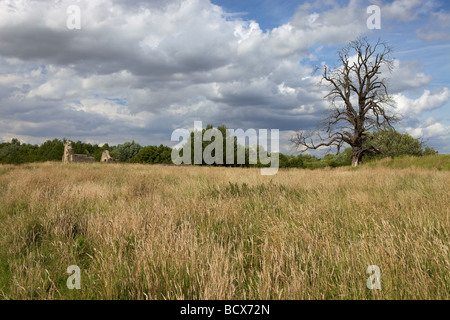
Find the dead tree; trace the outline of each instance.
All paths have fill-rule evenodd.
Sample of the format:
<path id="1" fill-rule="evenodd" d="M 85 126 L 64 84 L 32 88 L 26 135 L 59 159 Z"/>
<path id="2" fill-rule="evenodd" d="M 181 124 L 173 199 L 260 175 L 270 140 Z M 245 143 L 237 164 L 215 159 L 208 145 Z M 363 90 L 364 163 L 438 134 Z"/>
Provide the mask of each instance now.
<path id="1" fill-rule="evenodd" d="M 373 45 L 368 42 L 367 38 L 359 38 L 347 45 L 338 52 L 340 66 L 330 70 L 327 66 L 324 67 L 321 84 L 325 84 L 331 90 L 324 98 L 331 102 L 331 109 L 326 118 L 322 120 L 324 126 L 321 130 L 311 131 L 297 131 L 290 141 L 298 148 L 302 148 L 302 151 L 327 147 L 336 147 L 338 153 L 343 145 L 349 145 L 352 149 L 352 165 L 358 167 L 364 154 L 371 152 L 379 153 L 380 152 L 375 146 L 365 147 L 366 143 L 371 137 L 368 132 L 380 129 L 389 129 L 398 118 L 389 111 L 394 104 L 393 99 L 389 96 L 387 88 L 387 78 L 383 77 L 382 72 L 391 72 L 393 67 L 393 61 L 391 57 L 391 49 L 386 43 L 379 40 Z"/>

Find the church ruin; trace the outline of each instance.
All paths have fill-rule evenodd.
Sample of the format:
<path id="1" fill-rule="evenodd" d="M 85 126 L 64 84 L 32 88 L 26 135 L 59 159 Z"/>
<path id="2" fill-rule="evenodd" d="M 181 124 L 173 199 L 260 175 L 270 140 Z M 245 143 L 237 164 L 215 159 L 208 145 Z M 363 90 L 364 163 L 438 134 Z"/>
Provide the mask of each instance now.
<path id="1" fill-rule="evenodd" d="M 63 158 L 62 159 L 63 163 L 80 162 L 94 162 L 95 158 L 82 154 L 74 154 L 71 141 L 67 141 L 65 145 Z"/>
<path id="2" fill-rule="evenodd" d="M 108 150 L 106 150 L 102 153 L 101 160 L 99 160 L 103 163 L 114 162 L 118 161 L 118 160 L 110 156 L 110 154 Z"/>

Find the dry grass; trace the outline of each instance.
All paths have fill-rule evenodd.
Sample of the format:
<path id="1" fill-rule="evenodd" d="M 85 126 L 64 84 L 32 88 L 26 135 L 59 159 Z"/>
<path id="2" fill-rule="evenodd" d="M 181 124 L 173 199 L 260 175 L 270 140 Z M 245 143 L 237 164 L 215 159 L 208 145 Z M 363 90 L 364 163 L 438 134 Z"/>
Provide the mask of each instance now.
<path id="1" fill-rule="evenodd" d="M 400 170 L 379 167 L 354 170 L 347 168 L 328 170 L 286 170 L 273 177 L 261 176 L 259 170 L 191 167 L 168 167 L 132 165 L 71 164 L 47 163 L 18 166 L 0 166 L 0 296 L 5 299 L 449 299 L 450 285 L 449 240 L 449 190 L 450 172 L 415 168 Z M 366 270 L 369 265 L 378 265 L 381 269 L 382 290 L 368 291 Z M 66 268 L 77 264 L 81 269 L 82 290 L 68 290 Z"/>

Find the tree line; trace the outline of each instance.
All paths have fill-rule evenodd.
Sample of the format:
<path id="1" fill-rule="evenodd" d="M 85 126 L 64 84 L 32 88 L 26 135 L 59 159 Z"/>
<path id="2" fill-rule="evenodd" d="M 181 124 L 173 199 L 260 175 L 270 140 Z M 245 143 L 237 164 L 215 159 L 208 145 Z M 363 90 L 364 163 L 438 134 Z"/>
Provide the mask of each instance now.
<path id="1" fill-rule="evenodd" d="M 142 146 L 134 141 L 128 142 L 114 146 L 107 144 L 102 145 L 86 143 L 81 141 L 71 143 L 75 154 L 85 154 L 99 161 L 103 152 L 108 149 L 112 157 L 124 163 L 159 164 L 172 164 L 172 148 L 163 145 L 155 146 Z M 422 140 L 414 138 L 408 134 L 402 134 L 393 129 L 365 132 L 368 137 L 364 148 L 370 148 L 372 143 L 380 149 L 381 153 L 364 155 L 364 160 L 369 161 L 386 157 L 396 157 L 404 155 L 420 156 L 435 155 L 439 152 L 431 147 L 426 146 Z M 0 164 L 19 164 L 36 162 L 61 161 L 64 151 L 65 139 L 59 139 L 49 140 L 40 145 L 22 143 L 17 139 L 12 139 L 11 142 L 0 143 Z M 289 155 L 279 153 L 279 168 L 303 168 L 312 169 L 328 167 L 348 166 L 352 164 L 352 148 L 350 147 L 336 154 L 328 154 L 321 158 L 309 154 Z M 220 131 L 224 137 L 224 151 L 226 147 L 226 139 L 234 139 L 234 157 L 237 161 L 238 152 L 244 149 L 245 159 L 245 164 L 239 164 L 236 160 L 232 165 L 222 165 L 233 167 L 263 167 L 262 163 L 250 164 L 249 160 L 251 147 L 259 148 L 261 146 L 243 146 L 237 143 L 237 137 L 230 137 L 226 126 L 222 125 L 214 129 Z M 202 147 L 203 151 L 213 141 L 203 141 Z M 204 135 L 205 130 L 212 129 L 213 125 L 209 125 L 202 131 Z M 191 138 L 188 143 L 193 143 L 193 132 Z"/>
<path id="2" fill-rule="evenodd" d="M 158 146 L 151 146 L 143 147 L 134 141 L 114 146 L 107 144 L 102 145 L 86 143 L 81 141 L 72 142 L 72 147 L 75 154 L 86 154 L 87 156 L 95 158 L 96 161 L 100 161 L 103 152 L 106 150 L 110 151 L 111 156 L 122 162 L 130 162 L 156 164 L 157 163 L 171 163 L 171 148 L 162 145 Z M 18 164 L 38 162 L 57 161 L 61 161 L 64 153 L 64 147 L 67 139 L 59 139 L 49 140 L 40 145 L 34 145 L 25 143 L 21 143 L 18 139 L 14 138 L 9 142 L 0 143 L 0 164 Z"/>

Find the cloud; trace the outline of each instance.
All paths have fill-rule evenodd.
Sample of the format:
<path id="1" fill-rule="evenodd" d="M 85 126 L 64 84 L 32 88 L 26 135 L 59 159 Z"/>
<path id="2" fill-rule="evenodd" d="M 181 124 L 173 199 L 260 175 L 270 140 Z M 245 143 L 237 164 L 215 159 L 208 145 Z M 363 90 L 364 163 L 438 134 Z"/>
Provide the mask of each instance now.
<path id="1" fill-rule="evenodd" d="M 438 122 L 433 118 L 434 123 L 430 124 L 429 123 L 415 128 L 407 128 L 408 133 L 412 134 L 412 135 L 420 137 L 431 138 L 440 136 L 444 135 L 449 136 L 450 128 L 450 126 L 446 126 Z"/>
<path id="2" fill-rule="evenodd" d="M 439 1 L 427 0 L 396 0 L 389 3 L 379 0 L 372 1 L 380 6 L 383 21 L 395 22 L 394 26 L 399 26 L 398 22 L 404 23 L 421 21 L 420 25 L 411 25 L 410 27 L 416 28 L 415 33 L 419 39 L 427 41 L 450 41 L 450 35 L 449 31 L 450 23 L 450 13 L 446 10 L 439 7 L 443 4 Z"/>
<path id="3" fill-rule="evenodd" d="M 416 20 L 420 18 L 420 16 L 426 14 L 434 6 L 433 1 L 415 0 L 395 0 L 394 2 L 388 3 L 384 5 L 379 1 L 376 2 L 383 6 L 381 8 L 383 17 L 394 20 L 403 22 L 407 22 Z"/>
<path id="4" fill-rule="evenodd" d="M 412 89 L 421 88 L 431 83 L 433 79 L 433 77 L 424 73 L 420 64 L 417 60 L 409 60 L 401 61 L 397 59 L 394 59 L 393 64 L 393 71 L 391 75 L 389 75 L 389 90 L 392 94 L 401 92 L 407 90 Z"/>
<path id="5" fill-rule="evenodd" d="M 401 93 L 393 96 L 397 104 L 397 111 L 401 114 L 406 117 L 412 117 L 417 116 L 427 111 L 431 111 L 442 107 L 446 103 L 450 100 L 450 90 L 447 88 L 441 88 L 433 91 L 425 90 L 423 94 L 419 98 L 415 99 L 411 99 L 407 97 Z"/>
<path id="6" fill-rule="evenodd" d="M 404 130 L 415 138 L 419 138 L 425 141 L 425 145 L 432 146 L 440 146 L 436 149 L 442 154 L 450 154 L 450 146 L 446 142 L 450 140 L 450 126 L 444 124 L 434 117 L 430 117 L 425 120 L 414 125 L 404 127 Z"/>
<path id="7" fill-rule="evenodd" d="M 450 41 L 450 13 L 442 10 L 438 12 L 434 12 L 430 13 L 431 17 L 430 22 L 425 26 L 417 29 L 416 33 L 419 38 L 428 41 Z"/>
<path id="8" fill-rule="evenodd" d="M 82 30 L 68 30 L 65 25 L 67 16 L 64 11 L 71 1 L 56 1 L 51 4 L 39 1 L 1 2 L 0 46 L 1 64 L 10 71 L 8 76 L 0 77 L 0 92 L 6 92 L 0 98 L 4 105 L 10 105 L 10 117 L 20 114 L 16 110 L 34 112 L 33 108 L 44 105 L 55 110 L 62 122 L 70 121 L 69 114 L 73 110 L 87 117 L 99 117 L 110 122 L 127 119 L 128 123 L 152 123 L 171 115 L 170 124 L 182 124 L 186 119 L 222 117 L 233 122 L 229 115 L 247 116 L 246 120 L 235 119 L 234 123 L 267 124 L 269 119 L 279 125 L 285 116 L 278 111 L 298 108 L 320 97 L 321 93 L 310 80 L 302 80 L 313 70 L 300 66 L 299 61 L 308 55 L 308 44 L 302 41 L 305 37 L 303 31 L 288 24 L 264 33 L 255 21 L 230 20 L 220 7 L 203 0 L 144 2 L 132 3 L 104 1 L 80 2 L 82 17 Z M 258 118 L 250 111 L 244 108 L 258 108 Z M 36 125 L 42 124 L 40 117 L 35 117 Z M 316 103 L 317 111 L 324 106 L 320 103 Z M 293 114 L 299 122 L 302 115 Z M 295 119 L 291 117 L 290 126 L 294 125 Z M 299 86 L 307 86 L 313 89 L 304 89 Z M 22 131 L 30 127 L 24 124 Z M 90 128 L 91 135 L 97 129 Z M 120 106 L 114 101 L 123 101 Z M 67 134 L 63 129 L 59 135 Z"/>
<path id="9" fill-rule="evenodd" d="M 321 43 L 329 45 L 334 45 L 344 43 L 354 39 L 358 36 L 367 32 L 367 21 L 368 16 L 366 11 L 367 7 L 360 2 L 356 1 L 351 1 L 346 5 L 341 6 L 339 3 L 327 1 L 315 1 L 314 4 L 306 3 L 300 6 L 291 20 L 291 23 L 301 35 L 300 39 L 306 48 L 317 43 Z"/>
<path id="10" fill-rule="evenodd" d="M 118 143 L 133 139 L 144 144 L 169 142 L 171 132 L 176 128 L 192 126 L 194 119 L 217 125 L 224 123 L 233 128 L 276 128 L 284 131 L 314 128 L 328 106 L 323 99 L 325 89 L 317 86 L 319 78 L 312 75 L 313 67 L 300 62 L 310 59 L 318 59 L 325 49 L 342 44 L 368 32 L 366 25 L 366 7 L 360 1 L 350 1 L 344 5 L 328 1 L 301 5 L 287 22 L 270 30 L 262 30 L 257 21 L 245 21 L 207 0 L 97 1 L 56 1 L 19 0 L 0 2 L 0 105 L 2 116 L 0 123 L 0 136 L 7 137 L 15 135 L 35 141 L 34 137 L 50 138 L 63 137 L 103 142 Z M 411 88 L 418 89 L 430 83 L 432 77 L 424 73 L 418 63 L 413 61 L 397 61 L 392 86 L 393 92 L 398 94 L 399 104 L 405 105 L 411 102 L 402 92 Z M 81 10 L 81 30 L 70 30 L 66 27 L 67 7 L 74 4 L 79 5 Z M 395 2 L 387 9 L 394 18 L 399 6 L 409 6 L 405 3 Z M 437 105 L 433 97 L 442 93 L 429 93 L 428 100 Z M 420 101 L 413 110 L 425 110 Z M 420 7 L 412 5 L 407 10 L 413 11 Z"/>

